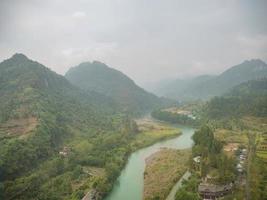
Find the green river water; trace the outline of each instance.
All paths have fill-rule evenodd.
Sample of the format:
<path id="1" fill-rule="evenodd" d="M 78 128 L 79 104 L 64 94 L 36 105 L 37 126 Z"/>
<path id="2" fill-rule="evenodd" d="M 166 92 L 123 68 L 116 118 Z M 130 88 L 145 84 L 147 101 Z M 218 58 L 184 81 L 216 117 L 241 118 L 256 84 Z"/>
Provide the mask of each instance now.
<path id="1" fill-rule="evenodd" d="M 194 132 L 194 129 L 186 126 L 175 126 L 181 130 L 182 134 L 178 137 L 156 143 L 148 147 L 139 150 L 131 154 L 129 158 L 128 162 L 115 184 L 111 193 L 104 200 L 142 200 L 144 182 L 143 181 L 143 175 L 145 168 L 145 159 L 152 154 L 160 150 L 160 148 L 167 147 L 167 148 L 182 149 L 189 148 L 192 146 L 193 142 L 191 138 Z"/>

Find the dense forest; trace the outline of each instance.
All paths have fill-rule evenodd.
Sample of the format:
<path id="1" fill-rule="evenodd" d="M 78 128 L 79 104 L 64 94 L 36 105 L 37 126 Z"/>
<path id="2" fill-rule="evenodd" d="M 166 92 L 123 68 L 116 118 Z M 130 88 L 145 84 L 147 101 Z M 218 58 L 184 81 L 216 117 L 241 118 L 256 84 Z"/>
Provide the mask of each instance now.
<path id="1" fill-rule="evenodd" d="M 201 177 L 205 177 L 210 171 L 212 171 L 216 170 L 218 177 L 217 175 L 216 181 L 221 184 L 225 184 L 231 182 L 235 180 L 235 163 L 234 158 L 228 157 L 222 151 L 223 144 L 214 137 L 214 134 L 212 130 L 207 126 L 203 126 L 193 135 L 194 145 L 192 151 L 193 152 L 193 156 L 201 156 L 201 165 L 200 169 L 201 169 L 200 173 Z"/>
<path id="2" fill-rule="evenodd" d="M 171 123 L 174 123 L 188 125 L 194 126 L 198 124 L 198 121 L 195 119 L 184 114 L 175 113 L 167 111 L 161 110 L 154 110 L 150 115 L 156 119 L 164 121 Z"/>
<path id="3" fill-rule="evenodd" d="M 172 112 L 157 108 L 172 102 L 157 97 L 146 92 L 137 86 L 126 76 L 98 62 L 81 64 L 91 69 L 92 65 L 97 65 L 99 69 L 108 70 L 108 74 L 103 73 L 105 77 L 114 72 L 114 87 L 118 90 L 110 92 L 108 84 L 103 82 L 99 77 L 102 72 L 96 76 L 96 85 L 91 85 L 84 79 L 80 86 L 77 79 L 74 86 L 66 77 L 57 74 L 39 63 L 31 60 L 21 54 L 16 54 L 12 57 L 0 63 L 0 192 L 0 198 L 9 200 L 16 199 L 24 200 L 37 198 L 42 199 L 81 199 L 89 189 L 96 191 L 102 197 L 108 194 L 126 162 L 131 152 L 154 141 L 145 139 L 140 136 L 141 140 L 134 143 L 139 133 L 137 125 L 132 118 L 132 113 L 139 114 L 155 109 L 151 114 L 154 118 L 172 123 L 178 123 L 192 126 L 204 124 L 193 136 L 194 145 L 192 149 L 192 156 L 201 156 L 200 176 L 194 175 L 182 188 L 176 195 L 176 199 L 198 199 L 195 188 L 200 179 L 211 173 L 216 174 L 216 182 L 221 185 L 235 180 L 236 176 L 234 168 L 236 162 L 224 154 L 222 150 L 224 143 L 215 138 L 214 131 L 217 127 L 211 121 L 222 124 L 227 120 L 242 130 L 239 118 L 246 116 L 267 117 L 267 78 L 249 81 L 236 86 L 224 95 L 219 97 L 215 97 L 205 103 L 200 103 L 195 112 L 200 118 L 194 119 L 188 115 Z M 265 171 L 261 160 L 255 159 L 254 164 L 255 175 Z M 258 187 L 264 187 L 265 178 L 258 178 Z M 127 90 L 129 95 L 117 99 L 112 95 L 119 96 Z M 255 190 L 260 194 L 264 194 L 262 189 Z M 100 89 L 90 88 L 99 84 Z M 92 171 L 98 175 L 93 176 Z M 81 74 L 87 74 L 82 70 Z M 117 76 L 121 77 L 118 82 Z M 70 74 L 65 76 L 70 78 Z"/>
<path id="4" fill-rule="evenodd" d="M 249 115 L 261 117 L 267 117 L 267 77 L 262 79 L 254 80 L 243 83 L 235 87 L 230 91 L 224 95 L 220 97 L 216 97 L 212 99 L 205 105 L 203 109 L 205 113 L 203 117 L 206 117 L 212 119 L 218 119 L 235 117 L 239 117 L 245 115 Z"/>
<path id="5" fill-rule="evenodd" d="M 65 77 L 72 83 L 78 87 L 85 90 L 90 91 L 95 91 L 101 94 L 103 94 L 111 98 L 121 106 L 122 110 L 131 114 L 143 114 L 155 108 L 175 102 L 164 98 L 160 98 L 151 93 L 148 92 L 136 85 L 131 79 L 121 72 L 109 67 L 105 64 L 97 61 L 91 62 L 93 63 L 88 62 L 82 63 L 76 67 L 72 67 L 66 74 Z"/>
<path id="6" fill-rule="evenodd" d="M 220 141 L 215 138 L 213 130 L 209 127 L 203 124 L 200 129 L 195 132 L 193 136 L 194 145 L 192 149 L 192 157 L 200 156 L 200 167 L 196 169 L 192 163 L 192 168 L 194 168 L 192 171 L 192 175 L 189 180 L 183 182 L 182 186 L 176 194 L 176 200 L 182 200 L 186 199 L 191 200 L 197 200 L 201 199 L 198 194 L 198 186 L 201 181 L 208 175 L 213 177 L 211 182 L 214 184 L 227 184 L 233 182 L 236 178 L 235 162 L 234 158 L 226 155 L 222 150 L 223 145 Z"/>
<path id="7" fill-rule="evenodd" d="M 47 68 L 21 54 L 17 54 L 0 64 L 0 138 L 0 184 L 1 194 L 4 199 L 31 199 L 35 198 L 42 199 L 80 199 L 84 194 L 84 189 L 94 187 L 99 193 L 103 195 L 110 190 L 114 182 L 126 160 L 127 156 L 131 150 L 128 144 L 137 131 L 135 123 L 126 115 L 118 112 L 118 106 L 113 100 L 101 94 L 94 92 L 85 93 L 71 84 L 63 77 L 51 71 Z M 105 170 L 105 176 L 100 179 L 93 180 L 84 170 L 89 166 L 94 166 Z M 59 155 L 62 150 L 65 155 Z"/>

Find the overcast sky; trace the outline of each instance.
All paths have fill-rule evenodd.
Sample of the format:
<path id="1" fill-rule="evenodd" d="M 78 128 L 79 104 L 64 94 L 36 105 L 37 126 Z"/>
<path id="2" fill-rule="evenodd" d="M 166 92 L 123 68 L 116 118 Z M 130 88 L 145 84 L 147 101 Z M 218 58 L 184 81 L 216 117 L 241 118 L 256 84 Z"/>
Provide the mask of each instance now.
<path id="1" fill-rule="evenodd" d="M 58 73 L 63 74 L 71 67 L 85 61 L 99 60 L 125 73 L 141 85 L 147 82 L 173 77 L 185 77 L 208 73 L 218 73 L 233 65 L 237 64 L 246 59 L 257 58 L 267 61 L 267 0 L 261 0 L 0 0 L 0 60 L 6 59 L 16 52 L 23 53 L 32 59 L 40 62 Z"/>

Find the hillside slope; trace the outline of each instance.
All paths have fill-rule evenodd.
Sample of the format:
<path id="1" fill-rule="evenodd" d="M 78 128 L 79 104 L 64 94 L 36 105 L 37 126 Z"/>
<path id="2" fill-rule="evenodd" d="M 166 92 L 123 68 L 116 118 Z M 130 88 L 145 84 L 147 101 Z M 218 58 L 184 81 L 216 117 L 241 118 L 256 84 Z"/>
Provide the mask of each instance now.
<path id="1" fill-rule="evenodd" d="M 131 79 L 121 72 L 117 70 L 113 69 L 102 63 L 95 61 L 91 63 L 87 62 L 83 63 L 77 66 L 72 68 L 67 72 L 65 76 L 70 82 L 79 87 L 85 90 L 91 91 L 95 91 L 110 97 L 120 104 L 124 109 L 133 112 L 142 113 L 160 105 L 162 100 L 154 95 L 145 91 L 145 90 L 136 85 Z"/>
<path id="2" fill-rule="evenodd" d="M 213 119 L 218 119 L 236 117 L 246 115 L 262 117 L 267 117 L 267 78 L 262 78 L 264 79 L 253 80 L 246 82 L 234 87 L 232 90 L 220 97 L 215 97 L 208 101 L 204 109 L 206 117 Z"/>
<path id="3" fill-rule="evenodd" d="M 12 57 L 0 63 L 0 190 L 0 198 L 7 199 L 80 199 L 92 185 L 100 192 L 107 192 L 110 188 L 124 162 L 125 155 L 130 150 L 127 149 L 128 141 L 134 131 L 131 121 L 117 112 L 116 105 L 112 100 L 101 94 L 94 92 L 85 93 L 71 84 L 66 78 L 53 72 L 44 66 L 32 60 L 21 54 L 16 54 Z M 96 167 L 102 169 L 108 168 L 104 179 L 90 179 L 83 168 Z M 64 156 L 58 154 L 62 151 Z"/>

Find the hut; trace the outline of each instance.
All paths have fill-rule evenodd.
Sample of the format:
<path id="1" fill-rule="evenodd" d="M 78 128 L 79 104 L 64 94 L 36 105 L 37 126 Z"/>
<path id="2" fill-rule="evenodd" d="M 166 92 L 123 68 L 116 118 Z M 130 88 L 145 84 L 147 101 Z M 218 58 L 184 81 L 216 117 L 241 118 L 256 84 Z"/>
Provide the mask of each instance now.
<path id="1" fill-rule="evenodd" d="M 200 183 L 198 187 L 198 192 L 200 196 L 204 199 L 210 199 L 214 200 L 222 197 L 232 192 L 232 190 L 233 184 L 221 185 L 210 184 L 204 183 Z"/>

